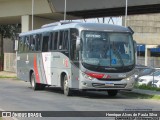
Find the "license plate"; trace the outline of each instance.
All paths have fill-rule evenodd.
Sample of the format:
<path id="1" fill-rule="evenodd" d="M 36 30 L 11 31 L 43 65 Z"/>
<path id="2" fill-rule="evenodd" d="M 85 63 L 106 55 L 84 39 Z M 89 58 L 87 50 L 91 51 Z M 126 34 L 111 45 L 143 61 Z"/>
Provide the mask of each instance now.
<path id="1" fill-rule="evenodd" d="M 114 83 L 107 82 L 106 84 L 105 82 L 105 86 L 114 86 Z"/>

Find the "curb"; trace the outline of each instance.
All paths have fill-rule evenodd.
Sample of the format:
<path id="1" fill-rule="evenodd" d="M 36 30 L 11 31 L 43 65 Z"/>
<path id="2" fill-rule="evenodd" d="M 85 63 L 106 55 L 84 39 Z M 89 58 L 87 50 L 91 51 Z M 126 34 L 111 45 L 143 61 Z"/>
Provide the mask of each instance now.
<path id="1" fill-rule="evenodd" d="M 160 92 L 158 91 L 147 90 L 139 89 L 134 89 L 130 92 L 136 93 L 148 95 L 153 95 L 160 96 Z"/>

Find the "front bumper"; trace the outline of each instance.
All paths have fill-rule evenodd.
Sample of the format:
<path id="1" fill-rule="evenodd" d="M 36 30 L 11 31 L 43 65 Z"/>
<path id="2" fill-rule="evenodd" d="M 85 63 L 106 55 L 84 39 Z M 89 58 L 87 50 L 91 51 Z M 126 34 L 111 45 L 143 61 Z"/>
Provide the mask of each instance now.
<path id="1" fill-rule="evenodd" d="M 134 86 L 134 80 L 122 80 L 124 79 L 117 81 L 110 81 L 112 80 L 108 81 L 107 80 L 105 81 L 98 80 L 95 78 L 92 80 L 84 80 L 86 79 L 81 80 L 79 86 L 80 84 L 79 88 L 83 90 L 83 89 L 86 90 L 132 90 Z"/>

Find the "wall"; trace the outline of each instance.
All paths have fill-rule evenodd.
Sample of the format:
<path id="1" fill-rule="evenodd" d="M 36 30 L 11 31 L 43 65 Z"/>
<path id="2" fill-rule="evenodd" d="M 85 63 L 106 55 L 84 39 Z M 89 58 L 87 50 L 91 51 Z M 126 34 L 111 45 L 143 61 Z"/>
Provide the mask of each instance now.
<path id="1" fill-rule="evenodd" d="M 144 15 L 136 15 L 128 16 L 127 19 L 127 26 L 129 26 L 134 30 L 135 34 L 134 35 L 134 39 L 138 42 L 136 43 L 151 45 L 159 45 L 160 43 L 160 14 L 148 14 Z M 124 24 L 124 17 L 123 19 L 123 26 Z"/>
<path id="2" fill-rule="evenodd" d="M 4 69 L 3 70 L 5 71 L 16 72 L 16 55 L 14 49 L 14 41 L 8 38 L 4 38 Z"/>
<path id="3" fill-rule="evenodd" d="M 16 54 L 14 53 L 4 53 L 4 71 L 16 72 Z"/>
<path id="4" fill-rule="evenodd" d="M 14 53 L 15 52 L 14 49 L 14 41 L 8 38 L 4 38 L 3 41 L 4 49 L 3 47 L 4 53 Z"/>

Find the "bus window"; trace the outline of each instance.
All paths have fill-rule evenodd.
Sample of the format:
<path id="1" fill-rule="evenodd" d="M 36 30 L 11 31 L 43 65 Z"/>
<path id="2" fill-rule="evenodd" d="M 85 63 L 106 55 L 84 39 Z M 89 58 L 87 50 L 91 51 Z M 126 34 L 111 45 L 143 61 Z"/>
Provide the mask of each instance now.
<path id="1" fill-rule="evenodd" d="M 78 60 L 79 58 L 79 51 L 76 50 L 76 41 L 78 34 L 78 30 L 76 29 L 71 29 L 70 31 L 71 45 L 71 51 L 70 49 L 71 53 L 70 52 L 71 56 L 71 60 Z"/>
<path id="2" fill-rule="evenodd" d="M 36 39 L 36 35 L 32 35 L 34 36 L 31 36 L 30 46 L 30 50 L 33 51 L 35 51 Z"/>
<path id="3" fill-rule="evenodd" d="M 54 43 L 53 41 L 54 37 L 53 39 L 54 33 L 50 33 L 51 38 L 50 39 L 50 44 L 49 42 L 50 47 L 49 47 L 51 51 L 53 47 L 53 43 Z"/>
<path id="4" fill-rule="evenodd" d="M 37 34 L 36 37 L 36 51 L 41 51 L 41 34 Z"/>
<path id="5" fill-rule="evenodd" d="M 33 35 L 30 36 L 29 47 L 29 51 L 32 51 L 32 47 L 33 39 Z"/>
<path id="6" fill-rule="evenodd" d="M 58 32 L 55 32 L 54 35 L 54 40 L 53 38 L 54 43 L 54 47 L 53 50 L 57 50 L 57 46 L 58 38 Z"/>
<path id="7" fill-rule="evenodd" d="M 58 46 L 59 50 L 68 50 L 68 30 L 63 30 L 65 31 L 60 31 L 60 37 Z"/>
<path id="8" fill-rule="evenodd" d="M 49 35 L 46 35 L 44 36 L 43 37 L 42 50 L 42 52 L 47 52 L 48 50 L 48 45 L 49 39 Z"/>
<path id="9" fill-rule="evenodd" d="M 63 48 L 64 50 L 68 50 L 68 31 L 67 30 L 63 32 Z"/>
<path id="10" fill-rule="evenodd" d="M 19 43 L 19 52 L 23 52 L 24 39 L 25 39 L 23 35 L 21 38 L 20 36 Z"/>
<path id="11" fill-rule="evenodd" d="M 25 39 L 24 44 L 25 42 L 24 47 L 24 51 L 27 52 L 29 51 L 29 36 L 25 36 Z"/>
<path id="12" fill-rule="evenodd" d="M 60 35 L 59 39 L 58 48 L 60 50 L 62 50 L 62 44 L 64 33 L 64 31 L 60 31 Z"/>

